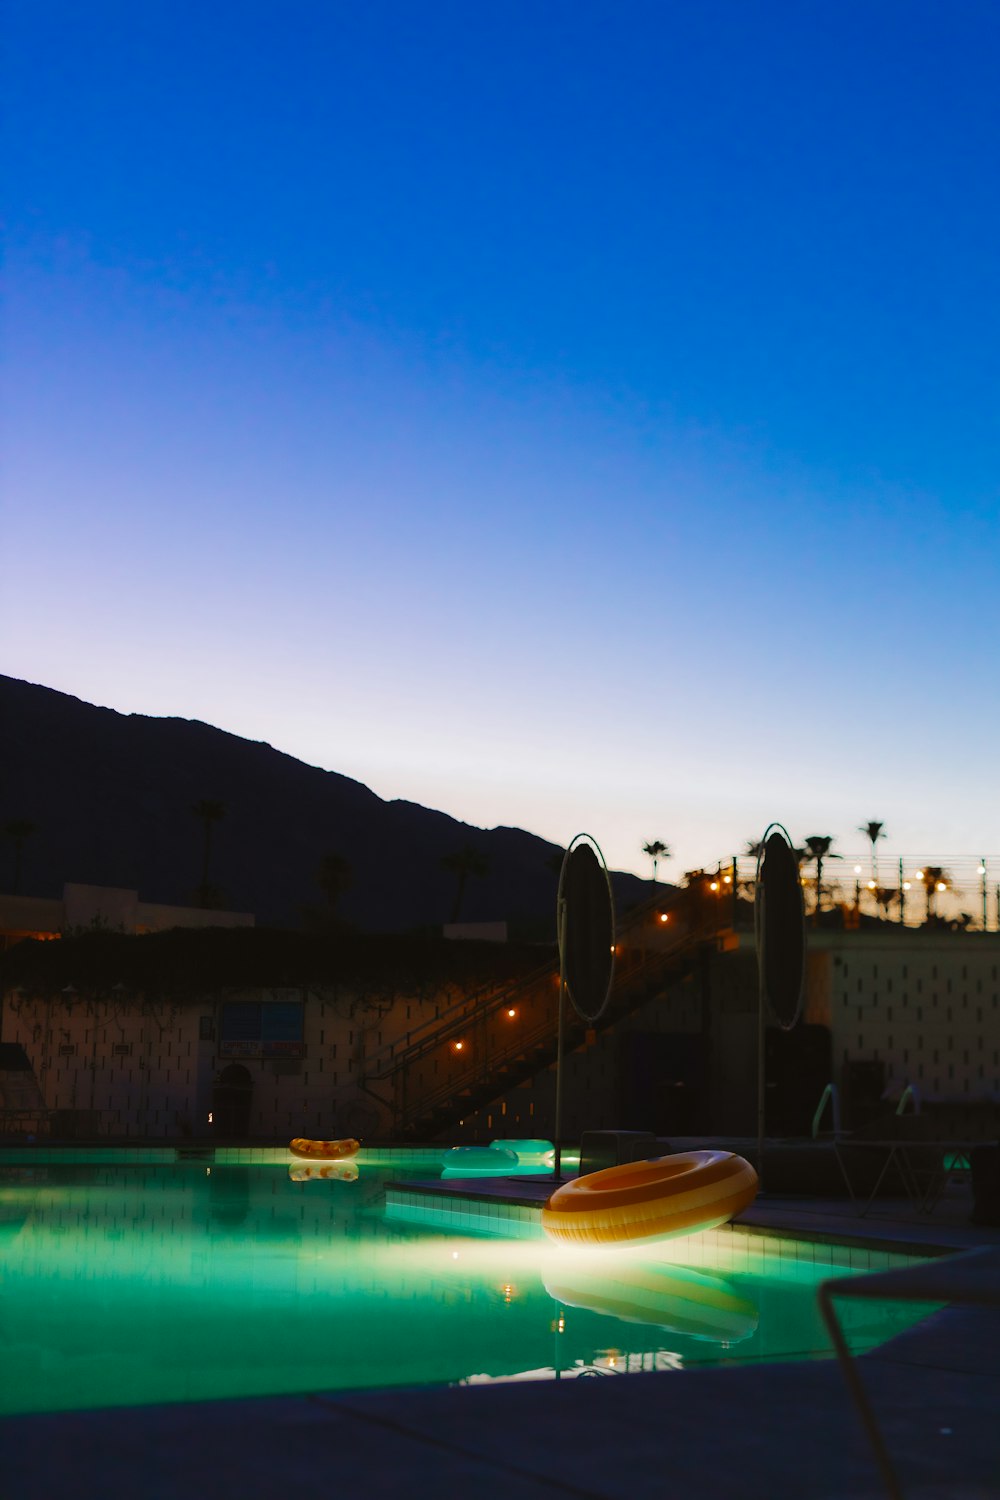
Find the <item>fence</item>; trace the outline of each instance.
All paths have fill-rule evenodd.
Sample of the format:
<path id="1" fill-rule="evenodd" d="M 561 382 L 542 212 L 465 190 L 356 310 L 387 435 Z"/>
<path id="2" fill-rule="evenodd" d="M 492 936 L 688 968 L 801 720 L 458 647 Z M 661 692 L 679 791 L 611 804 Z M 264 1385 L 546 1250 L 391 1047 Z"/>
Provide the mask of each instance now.
<path id="1" fill-rule="evenodd" d="M 807 913 L 840 910 L 846 926 L 859 925 L 862 917 L 917 928 L 931 924 L 967 931 L 1000 931 L 1000 856 L 919 857 L 872 850 L 859 854 L 831 851 L 824 856 L 819 871 L 815 857 L 804 854 L 800 866 Z M 753 897 L 757 858 L 749 852 L 719 863 L 714 871 L 691 872 L 723 901 Z"/>

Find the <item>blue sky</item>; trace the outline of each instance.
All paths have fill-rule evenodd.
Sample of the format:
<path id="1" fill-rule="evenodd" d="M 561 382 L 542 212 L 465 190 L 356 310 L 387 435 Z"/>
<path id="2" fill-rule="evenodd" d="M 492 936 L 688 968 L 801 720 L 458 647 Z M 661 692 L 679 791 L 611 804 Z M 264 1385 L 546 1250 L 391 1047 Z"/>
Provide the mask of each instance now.
<path id="1" fill-rule="evenodd" d="M 677 853 L 667 873 L 716 860 L 780 817 L 796 836 L 832 832 L 845 852 L 863 846 L 856 824 L 882 818 L 893 846 L 921 858 L 1000 851 L 996 639 L 999 560 L 996 67 L 1000 13 L 989 3 L 503 3 L 20 3 L 7 4 L 4 79 L 8 209 L 3 540 L 17 567 L 2 593 L 3 670 L 121 710 L 198 717 L 484 826 L 518 824 L 562 842 L 586 828 L 618 867 L 645 870 L 641 842 L 662 837 Z"/>

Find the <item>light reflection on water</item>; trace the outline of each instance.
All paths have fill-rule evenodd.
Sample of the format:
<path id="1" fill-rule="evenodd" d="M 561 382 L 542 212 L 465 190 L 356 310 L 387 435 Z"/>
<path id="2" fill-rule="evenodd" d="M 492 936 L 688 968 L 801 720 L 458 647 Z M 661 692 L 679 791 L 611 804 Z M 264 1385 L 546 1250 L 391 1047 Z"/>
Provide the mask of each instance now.
<path id="1" fill-rule="evenodd" d="M 61 1165 L 0 1168 L 0 1411 L 21 1412 L 319 1390 L 539 1378 L 578 1378 L 742 1360 L 801 1357 L 826 1347 L 814 1293 L 826 1270 L 787 1261 L 760 1274 L 685 1267 L 681 1242 L 670 1242 L 670 1261 L 612 1250 L 588 1252 L 536 1240 L 454 1234 L 385 1217 L 384 1182 L 402 1177 L 400 1168 L 302 1176 L 286 1166 L 190 1165 L 169 1166 Z M 850 1303 L 854 1344 L 865 1348 L 914 1321 L 914 1309 Z"/>

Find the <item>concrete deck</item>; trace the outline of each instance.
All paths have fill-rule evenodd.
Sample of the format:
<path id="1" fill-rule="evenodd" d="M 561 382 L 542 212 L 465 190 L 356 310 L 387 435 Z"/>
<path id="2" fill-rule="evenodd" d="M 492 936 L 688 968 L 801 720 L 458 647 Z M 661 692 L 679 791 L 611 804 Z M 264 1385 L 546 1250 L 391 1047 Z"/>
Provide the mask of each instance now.
<path id="1" fill-rule="evenodd" d="M 22 1417 L 0 1421 L 0 1495 L 6 1500 L 175 1500 L 284 1500 L 351 1494 L 370 1500 L 399 1493 L 420 1500 L 571 1496 L 605 1500 L 868 1500 L 885 1493 L 836 1362 L 812 1361 L 657 1374 L 473 1387 L 328 1394 Z M 859 1362 L 909 1500 L 998 1500 L 1000 1486 L 1000 1313 L 971 1309 L 943 1309 Z M 1000 1231 L 970 1225 L 968 1193 L 950 1192 L 931 1216 L 916 1214 L 910 1205 L 879 1201 L 865 1216 L 839 1200 L 761 1199 L 740 1221 L 769 1234 L 811 1235 L 935 1254 L 1000 1241 Z M 523 1179 L 426 1184 L 434 1190 L 536 1201 L 551 1191 L 551 1181 Z"/>

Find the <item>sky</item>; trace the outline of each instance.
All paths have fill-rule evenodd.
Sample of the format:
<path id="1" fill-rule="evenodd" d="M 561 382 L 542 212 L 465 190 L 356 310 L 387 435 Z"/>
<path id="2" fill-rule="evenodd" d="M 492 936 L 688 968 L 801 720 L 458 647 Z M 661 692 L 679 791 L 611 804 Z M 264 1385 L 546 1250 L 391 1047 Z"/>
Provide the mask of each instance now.
<path id="1" fill-rule="evenodd" d="M 779 819 L 796 838 L 831 833 L 845 852 L 868 847 L 857 825 L 883 820 L 890 848 L 926 860 L 1000 853 L 997 585 L 1000 572 L 997 9 L 994 0 L 698 0 L 365 0 L 7 1 L 3 26 L 7 244 L 3 338 L 0 670 L 122 711 L 198 718 L 480 826 L 519 825 L 562 844 L 586 830 L 615 867 L 649 874 L 642 844 L 660 838 L 674 851 L 660 878 L 725 858 Z"/>

